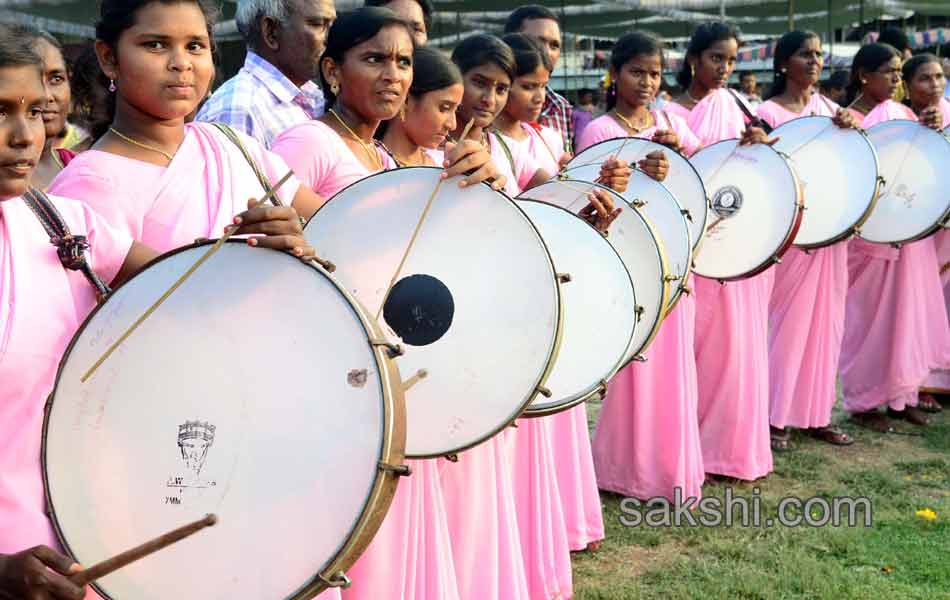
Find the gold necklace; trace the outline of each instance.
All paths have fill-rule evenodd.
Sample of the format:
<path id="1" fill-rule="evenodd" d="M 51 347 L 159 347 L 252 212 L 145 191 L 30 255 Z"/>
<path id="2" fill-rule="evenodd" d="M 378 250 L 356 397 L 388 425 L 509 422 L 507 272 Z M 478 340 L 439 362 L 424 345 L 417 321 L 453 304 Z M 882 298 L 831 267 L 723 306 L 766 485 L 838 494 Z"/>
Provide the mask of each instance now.
<path id="1" fill-rule="evenodd" d="M 121 133 L 113 127 L 109 127 L 111 132 L 124 141 L 138 147 L 161 154 L 170 162 L 174 159 L 174 155 L 170 154 L 159 148 L 145 144 L 125 135 Z"/>
<path id="2" fill-rule="evenodd" d="M 352 138 L 356 140 L 361 146 L 369 159 L 379 170 L 383 170 L 384 166 L 378 152 L 373 151 L 369 147 L 345 122 L 334 109 L 331 108 L 327 111 L 332 114 Z"/>
<path id="3" fill-rule="evenodd" d="M 622 115 L 614 108 L 613 114 L 625 125 L 631 130 L 635 133 L 639 133 L 648 128 L 650 125 L 645 124 L 640 127 L 636 127 L 632 122 Z"/>

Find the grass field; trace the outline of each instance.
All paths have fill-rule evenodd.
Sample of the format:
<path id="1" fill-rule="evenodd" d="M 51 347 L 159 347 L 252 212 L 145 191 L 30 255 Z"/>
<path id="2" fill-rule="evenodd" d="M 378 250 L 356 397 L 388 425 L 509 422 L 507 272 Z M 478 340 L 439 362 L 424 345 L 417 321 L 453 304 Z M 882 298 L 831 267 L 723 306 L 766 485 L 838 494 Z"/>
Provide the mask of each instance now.
<path id="1" fill-rule="evenodd" d="M 686 599 L 911 599 L 950 599 L 950 411 L 943 412 L 927 428 L 901 427 L 908 435 L 894 434 L 882 435 L 849 426 L 840 413 L 834 416 L 857 441 L 848 448 L 836 448 L 799 435 L 792 436 L 792 451 L 775 454 L 775 472 L 759 482 L 731 486 L 733 496 L 751 497 L 758 486 L 766 516 L 776 517 L 779 500 L 785 496 L 810 497 L 866 496 L 872 503 L 872 527 L 839 527 L 694 527 L 624 527 L 620 522 L 620 496 L 602 494 L 607 537 L 598 552 L 574 554 L 574 584 L 576 600 L 628 600 L 641 598 Z M 705 485 L 703 494 L 723 497 L 726 485 Z M 915 514 L 929 508 L 937 517 L 928 519 Z M 589 414 L 593 424 L 600 406 L 590 405 Z"/>

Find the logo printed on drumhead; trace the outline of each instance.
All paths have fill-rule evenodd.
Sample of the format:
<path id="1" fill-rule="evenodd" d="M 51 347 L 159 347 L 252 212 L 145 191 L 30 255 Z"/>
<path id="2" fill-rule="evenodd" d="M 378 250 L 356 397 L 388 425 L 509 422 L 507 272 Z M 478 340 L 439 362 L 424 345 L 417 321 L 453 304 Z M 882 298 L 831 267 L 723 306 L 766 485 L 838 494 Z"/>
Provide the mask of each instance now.
<path id="1" fill-rule="evenodd" d="M 447 287 L 437 278 L 423 274 L 417 274 L 402 279 L 393 287 L 384 305 L 383 315 L 386 322 L 403 342 L 412 346 L 423 346 L 431 344 L 442 338 L 451 326 L 455 309 L 453 296 Z"/>
<path id="2" fill-rule="evenodd" d="M 917 195 L 909 186 L 902 182 L 900 182 L 891 193 L 902 200 L 905 208 L 913 208 Z"/>
<path id="3" fill-rule="evenodd" d="M 204 488 L 216 486 L 216 481 L 206 481 L 201 479 L 201 472 L 204 466 L 207 455 L 214 441 L 216 428 L 212 423 L 195 420 L 179 425 L 177 443 L 182 460 L 187 471 L 184 475 L 175 476 L 168 479 L 167 487 L 174 488 Z M 165 503 L 174 504 L 180 504 L 180 498 L 168 497 Z"/>
<path id="4" fill-rule="evenodd" d="M 712 198 L 712 209 L 718 216 L 725 219 L 730 217 L 737 213 L 741 208 L 743 203 L 743 196 L 741 191 L 734 186 L 726 186 L 719 189 Z"/>

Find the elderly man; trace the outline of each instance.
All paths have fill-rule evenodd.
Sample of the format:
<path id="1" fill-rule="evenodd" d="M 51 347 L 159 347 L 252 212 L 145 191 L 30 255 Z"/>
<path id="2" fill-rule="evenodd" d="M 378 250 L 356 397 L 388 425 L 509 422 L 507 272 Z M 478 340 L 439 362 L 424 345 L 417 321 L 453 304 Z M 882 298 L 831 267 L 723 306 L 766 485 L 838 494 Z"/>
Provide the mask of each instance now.
<path id="1" fill-rule="evenodd" d="M 431 26 L 434 9 L 431 0 L 366 0 L 364 5 L 385 7 L 393 11 L 410 25 L 415 45 L 419 47 L 426 45 L 428 38 L 428 31 Z"/>
<path id="2" fill-rule="evenodd" d="M 518 7 L 509 16 L 505 26 L 505 33 L 523 33 L 536 40 L 549 56 L 552 66 L 556 66 L 561 53 L 561 33 L 559 20 L 555 13 L 543 6 L 535 5 Z M 573 152 L 573 142 L 574 136 L 572 118 L 572 108 L 569 101 L 548 86 L 546 86 L 546 97 L 538 122 L 542 125 L 558 130 L 564 139 L 564 147 L 566 151 Z"/>
<path id="3" fill-rule="evenodd" d="M 319 86 L 311 80 L 318 76 L 319 60 L 325 48 L 327 33 L 336 16 L 333 0 L 238 0 L 235 21 L 248 46 L 246 61 L 240 72 L 221 86 L 198 113 L 196 120 L 225 123 L 269 146 L 276 136 L 292 126 L 318 117 L 323 114 L 324 102 Z"/>

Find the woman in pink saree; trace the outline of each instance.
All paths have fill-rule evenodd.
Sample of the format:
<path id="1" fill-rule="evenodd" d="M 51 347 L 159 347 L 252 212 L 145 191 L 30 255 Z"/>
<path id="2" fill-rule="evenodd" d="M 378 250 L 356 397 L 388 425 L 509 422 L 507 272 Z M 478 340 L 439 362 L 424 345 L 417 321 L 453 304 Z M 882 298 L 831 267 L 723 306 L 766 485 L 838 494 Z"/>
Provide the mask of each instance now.
<path id="1" fill-rule="evenodd" d="M 937 259 L 938 286 L 943 290 L 943 301 L 934 287 L 920 298 L 926 303 L 927 320 L 932 324 L 928 329 L 931 354 L 930 374 L 923 384 L 918 407 L 926 412 L 939 413 L 943 408 L 931 393 L 950 394 L 950 325 L 943 324 L 940 318 L 941 306 L 947 314 L 946 281 L 950 276 L 943 267 L 950 261 L 950 231 L 941 227 L 932 237 Z M 907 102 L 922 121 L 932 122 L 942 129 L 950 124 L 950 104 L 943 95 L 946 81 L 939 59 L 932 54 L 917 54 L 905 63 L 902 70 L 904 85 L 907 92 Z"/>
<path id="2" fill-rule="evenodd" d="M 698 388 L 698 419 L 705 472 L 716 476 L 751 481 L 767 475 L 772 469 L 768 419 L 768 306 L 774 275 L 771 270 L 748 279 L 724 284 L 702 277 L 695 277 L 696 320 L 695 325 L 695 352 Z M 724 23 L 708 23 L 700 26 L 693 35 L 679 79 L 686 92 L 679 100 L 690 110 L 688 124 L 703 146 L 732 138 L 741 138 L 742 144 L 766 141 L 762 128 L 749 126 L 735 96 L 724 88 L 737 58 L 738 38 L 734 29 Z"/>
<path id="3" fill-rule="evenodd" d="M 672 501 L 676 495 L 699 500 L 705 475 L 700 444 L 697 414 L 698 398 L 694 346 L 695 301 L 692 295 L 683 295 L 673 310 L 665 318 L 658 334 L 644 353 L 647 362 L 634 362 L 618 373 L 610 383 L 593 439 L 593 451 L 598 485 L 603 489 L 644 500 L 655 497 L 664 497 Z M 588 125 L 577 144 L 579 151 L 606 139 L 631 136 L 649 139 L 683 150 L 688 156 L 698 148 L 699 142 L 681 116 L 648 108 L 659 88 L 663 62 L 662 42 L 649 34 L 631 33 L 621 37 L 612 50 L 610 73 L 612 84 L 608 94 L 608 112 Z M 666 176 L 663 172 L 653 174 L 660 181 Z"/>
<path id="4" fill-rule="evenodd" d="M 774 267 L 774 284 L 769 309 L 769 366 L 771 439 L 773 450 L 787 449 L 789 436 L 786 426 L 802 429 L 818 439 L 836 445 L 848 445 L 854 442 L 849 435 L 831 424 L 831 412 L 836 400 L 836 380 L 844 325 L 847 284 L 847 242 L 805 252 L 795 247 L 790 248 L 783 257 L 782 263 Z M 838 126 L 852 126 L 852 115 L 819 93 L 817 84 L 823 65 L 823 54 L 819 37 L 812 32 L 794 31 L 782 36 L 776 46 L 774 61 L 774 83 L 768 99 L 757 108 L 758 115 L 774 128 L 798 117 L 816 115 L 834 118 Z M 805 202 L 821 202 L 821 198 L 808 197 Z"/>
<path id="5" fill-rule="evenodd" d="M 290 171 L 284 161 L 240 133 L 235 142 L 211 124 L 186 124 L 186 119 L 206 94 L 214 73 L 211 27 L 206 6 L 196 1 L 167 4 L 155 0 L 127 3 L 105 2 L 97 29 L 97 53 L 110 90 L 114 116 L 106 134 L 59 173 L 49 188 L 52 193 L 83 200 L 115 227 L 162 253 L 192 242 L 197 238 L 218 237 L 250 200 L 265 195 L 264 186 L 249 163 L 253 160 L 272 186 Z M 315 196 L 293 176 L 277 191 L 277 199 L 287 206 L 297 202 L 315 203 Z"/>
<path id="6" fill-rule="evenodd" d="M 848 260 L 849 284 L 840 371 L 844 397 L 844 406 L 856 423 L 881 432 L 893 431 L 892 419 L 905 420 L 913 424 L 924 425 L 929 420 L 918 407 L 918 391 L 929 375 L 935 358 L 931 343 L 933 323 L 929 320 L 939 316 L 936 327 L 945 329 L 939 335 L 946 335 L 946 312 L 942 304 L 933 302 L 941 296 L 936 255 L 932 239 L 928 238 L 896 248 L 855 239 L 850 244 Z M 855 55 L 849 92 L 852 99 L 849 109 L 863 118 L 861 125 L 866 128 L 891 119 L 917 119 L 911 109 L 890 99 L 901 78 L 901 61 L 894 49 L 887 45 L 871 44 L 864 47 Z M 921 120 L 933 127 L 939 127 L 939 109 L 934 106 L 921 111 Z M 886 414 L 879 411 L 882 406 L 887 408 Z"/>

